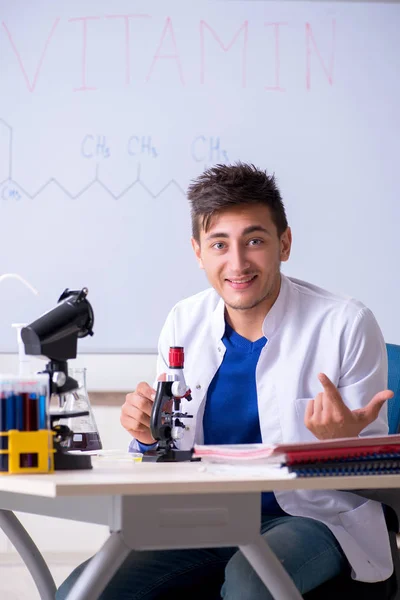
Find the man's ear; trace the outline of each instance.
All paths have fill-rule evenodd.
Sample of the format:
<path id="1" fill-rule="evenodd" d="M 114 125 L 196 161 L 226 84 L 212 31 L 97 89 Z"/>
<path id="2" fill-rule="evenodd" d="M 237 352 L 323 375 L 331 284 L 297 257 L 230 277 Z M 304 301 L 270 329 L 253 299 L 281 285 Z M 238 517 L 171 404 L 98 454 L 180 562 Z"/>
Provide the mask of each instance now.
<path id="1" fill-rule="evenodd" d="M 280 253 L 280 261 L 285 262 L 289 259 L 290 255 L 291 248 L 292 242 L 292 236 L 290 227 L 287 227 L 287 228 L 283 233 L 281 236 L 280 241 L 281 248 Z"/>
<path id="2" fill-rule="evenodd" d="M 204 269 L 203 263 L 201 257 L 201 251 L 199 242 L 194 238 L 192 236 L 191 240 L 192 246 L 193 249 L 200 268 L 203 269 Z"/>

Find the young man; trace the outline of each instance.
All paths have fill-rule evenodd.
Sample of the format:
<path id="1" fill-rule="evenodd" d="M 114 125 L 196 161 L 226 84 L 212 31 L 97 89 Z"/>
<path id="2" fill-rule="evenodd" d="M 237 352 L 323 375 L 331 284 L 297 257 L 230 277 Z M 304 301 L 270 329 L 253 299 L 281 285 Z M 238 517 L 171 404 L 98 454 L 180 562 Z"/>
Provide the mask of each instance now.
<path id="1" fill-rule="evenodd" d="M 292 240 L 280 194 L 273 178 L 253 166 L 240 163 L 232 166 L 218 165 L 202 174 L 190 187 L 188 196 L 192 207 L 193 248 L 200 266 L 204 269 L 212 288 L 178 303 L 169 314 L 159 340 L 158 377 L 168 369 L 168 347 L 178 345 L 185 348 L 185 378 L 192 390 L 193 400 L 182 408 L 195 416 L 181 443 L 188 449 L 195 443 L 275 443 L 388 433 L 385 401 L 393 395 L 386 390 L 387 362 L 384 340 L 372 313 L 359 301 L 338 296 L 304 282 L 283 276 L 279 265 L 289 258 Z M 351 569 L 355 579 L 372 582 L 387 579 L 392 571 L 389 542 L 381 504 L 347 492 L 302 490 L 262 494 L 261 529 L 269 545 L 285 566 L 301 593 L 309 591 L 344 570 Z M 271 596 L 240 552 L 233 548 L 176 551 L 132 552 L 103 594 L 100 600 L 129 599 L 152 600 L 184 594 L 191 598 L 198 589 L 204 598 L 218 597 L 219 590 L 224 600 L 270 600 Z M 149 427 L 155 389 L 142 382 L 133 393 L 128 395 L 121 414 L 121 423 L 133 436 L 131 447 L 147 447 L 154 442 Z M 81 565 L 61 588 L 57 597 L 62 598 L 85 565 Z"/>

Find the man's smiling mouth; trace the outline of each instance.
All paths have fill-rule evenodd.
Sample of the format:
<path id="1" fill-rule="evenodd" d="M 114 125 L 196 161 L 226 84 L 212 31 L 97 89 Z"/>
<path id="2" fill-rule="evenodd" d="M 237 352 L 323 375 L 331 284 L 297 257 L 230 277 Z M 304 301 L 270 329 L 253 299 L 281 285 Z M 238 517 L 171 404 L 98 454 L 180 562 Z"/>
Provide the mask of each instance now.
<path id="1" fill-rule="evenodd" d="M 237 289 L 241 289 L 247 287 L 256 279 L 257 275 L 250 275 L 252 276 L 248 276 L 245 278 L 226 278 L 225 281 L 226 281 L 233 287 Z"/>

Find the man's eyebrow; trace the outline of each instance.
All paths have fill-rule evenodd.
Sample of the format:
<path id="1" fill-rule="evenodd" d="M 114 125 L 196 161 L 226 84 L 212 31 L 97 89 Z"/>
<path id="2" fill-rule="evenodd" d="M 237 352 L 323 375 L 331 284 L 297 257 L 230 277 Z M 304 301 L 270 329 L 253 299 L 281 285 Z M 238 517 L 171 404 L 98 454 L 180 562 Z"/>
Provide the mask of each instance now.
<path id="1" fill-rule="evenodd" d="M 258 232 L 267 233 L 265 234 L 271 235 L 271 232 L 266 228 L 260 225 L 254 225 L 248 227 L 243 230 L 242 235 L 247 235 L 251 233 Z"/>
<path id="2" fill-rule="evenodd" d="M 268 235 L 272 235 L 270 231 L 264 227 L 260 225 L 253 225 L 248 227 L 243 230 L 241 235 L 247 235 L 253 233 L 260 232 L 264 233 Z M 209 240 L 219 238 L 228 239 L 229 237 L 228 233 L 222 232 L 214 232 L 212 233 L 206 237 L 206 240 Z"/>
<path id="3" fill-rule="evenodd" d="M 206 237 L 206 240 L 209 240 L 217 238 L 229 238 L 229 236 L 227 233 L 219 232 L 214 232 Z"/>

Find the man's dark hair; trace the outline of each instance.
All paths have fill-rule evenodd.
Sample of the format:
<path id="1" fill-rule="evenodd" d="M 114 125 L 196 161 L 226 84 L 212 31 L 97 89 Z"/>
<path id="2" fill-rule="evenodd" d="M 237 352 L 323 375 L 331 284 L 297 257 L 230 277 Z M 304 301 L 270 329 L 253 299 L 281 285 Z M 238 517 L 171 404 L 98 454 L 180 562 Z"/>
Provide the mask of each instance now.
<path id="1" fill-rule="evenodd" d="M 278 236 L 282 234 L 288 226 L 285 210 L 280 193 L 275 181 L 274 175 L 269 176 L 266 171 L 261 170 L 250 164 L 238 162 L 232 165 L 218 164 L 206 170 L 191 183 L 188 189 L 188 197 L 191 207 L 192 233 L 195 240 L 199 242 L 201 229 L 207 231 L 214 214 L 223 209 L 233 206 L 248 204 L 261 204 L 266 206 L 270 209 L 272 219 L 277 228 Z"/>

